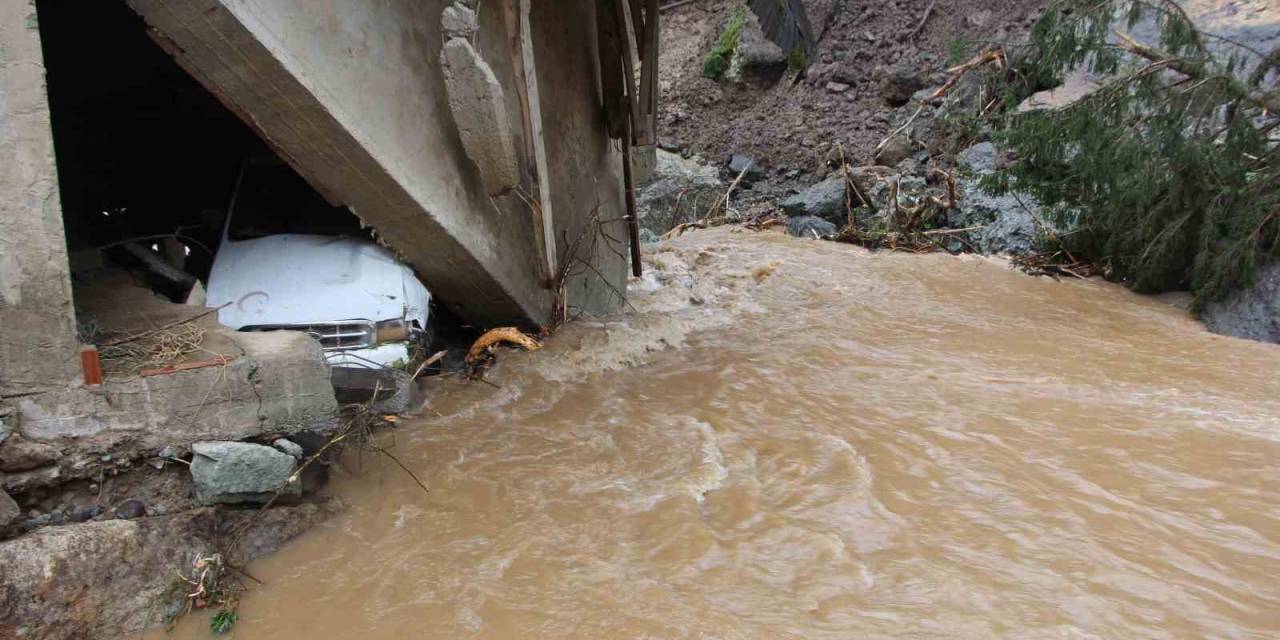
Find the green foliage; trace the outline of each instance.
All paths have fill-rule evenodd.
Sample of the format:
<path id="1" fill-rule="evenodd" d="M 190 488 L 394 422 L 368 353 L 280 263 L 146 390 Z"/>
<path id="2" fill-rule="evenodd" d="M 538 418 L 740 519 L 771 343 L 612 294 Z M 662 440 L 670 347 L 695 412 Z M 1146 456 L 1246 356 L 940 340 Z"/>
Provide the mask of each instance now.
<path id="1" fill-rule="evenodd" d="M 807 65 L 807 61 L 803 48 L 798 45 L 791 49 L 787 57 L 788 69 L 793 73 L 804 69 Z"/>
<path id="2" fill-rule="evenodd" d="M 1009 171 L 991 176 L 986 185 L 995 192 L 1028 191 L 1055 210 L 1055 223 L 1070 231 L 1058 238 L 1063 248 L 1095 260 L 1109 275 L 1143 292 L 1189 288 L 1196 293 L 1196 307 L 1249 284 L 1254 269 L 1280 256 L 1280 166 L 1276 141 L 1267 138 L 1280 124 L 1280 115 L 1261 106 L 1275 96 L 1274 79 L 1280 52 L 1265 54 L 1226 43 L 1213 48 L 1172 0 L 1091 0 L 1062 3 L 1045 14 L 1033 28 L 1031 50 L 1002 89 L 1005 114 L 997 121 L 997 140 L 1018 158 Z M 1097 90 L 1069 107 L 1018 114 L 1013 108 L 1036 87 L 1077 69 L 1087 69 L 1108 79 Z M 1154 20 L 1160 32 L 1158 45 L 1141 57 L 1118 45 L 1118 35 L 1144 20 Z M 1246 77 L 1241 70 L 1263 66 Z"/>
<path id="3" fill-rule="evenodd" d="M 233 609 L 221 609 L 210 619 L 210 630 L 215 634 L 225 634 L 231 631 L 238 620 L 238 613 Z"/>
<path id="4" fill-rule="evenodd" d="M 972 46 L 968 39 L 961 35 L 957 35 L 949 39 L 947 43 L 948 55 L 946 63 L 948 67 L 957 65 L 962 63 L 972 55 Z"/>
<path id="5" fill-rule="evenodd" d="M 721 78 L 728 69 L 731 57 L 738 46 L 741 30 L 745 22 L 747 10 L 745 6 L 739 6 L 732 13 L 727 24 L 712 49 L 704 59 L 703 68 L 703 73 L 706 77 L 717 80 Z"/>

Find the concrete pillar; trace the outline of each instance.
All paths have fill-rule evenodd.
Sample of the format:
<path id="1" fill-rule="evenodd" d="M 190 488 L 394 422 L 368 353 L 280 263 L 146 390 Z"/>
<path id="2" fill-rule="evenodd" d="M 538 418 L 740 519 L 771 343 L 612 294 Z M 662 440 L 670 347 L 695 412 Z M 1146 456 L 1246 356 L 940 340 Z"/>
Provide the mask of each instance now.
<path id="1" fill-rule="evenodd" d="M 35 6 L 31 0 L 0 0 L 0 257 L 0 397 L 40 392 L 63 387 L 79 379 L 79 357 L 65 237 L 58 188 L 44 67 Z"/>

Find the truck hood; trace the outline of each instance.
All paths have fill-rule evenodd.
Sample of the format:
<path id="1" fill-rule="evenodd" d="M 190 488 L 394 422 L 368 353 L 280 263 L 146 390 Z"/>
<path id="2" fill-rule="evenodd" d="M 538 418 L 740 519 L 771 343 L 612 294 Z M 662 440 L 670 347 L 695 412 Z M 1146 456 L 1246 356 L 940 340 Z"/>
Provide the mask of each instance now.
<path id="1" fill-rule="evenodd" d="M 391 252 L 364 239 L 306 235 L 283 234 L 242 241 L 225 241 L 219 249 L 209 279 L 207 303 L 211 308 L 230 303 L 218 312 L 220 323 L 235 329 L 253 325 L 297 324 L 360 319 L 376 321 L 398 318 L 418 319 L 425 328 L 429 294 L 408 267 L 397 261 Z"/>

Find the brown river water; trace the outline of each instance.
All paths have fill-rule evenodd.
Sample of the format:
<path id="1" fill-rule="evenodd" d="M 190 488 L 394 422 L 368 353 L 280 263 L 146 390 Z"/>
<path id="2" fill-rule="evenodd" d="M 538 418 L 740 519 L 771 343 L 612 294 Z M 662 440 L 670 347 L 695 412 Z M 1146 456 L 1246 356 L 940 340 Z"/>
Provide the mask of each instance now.
<path id="1" fill-rule="evenodd" d="M 294 639 L 507 638 L 1280 638 L 1280 347 L 1209 335 L 1180 309 L 1100 281 L 1055 281 L 1022 275 L 999 261 L 971 256 L 872 254 L 855 247 L 719 228 L 689 235 L 649 251 L 646 277 L 631 284 L 632 311 L 607 321 L 581 321 L 563 330 L 536 354 L 506 353 L 488 377 L 496 386 L 440 379 L 424 417 L 399 423 L 395 452 L 431 489 L 427 495 L 391 463 L 366 456 L 361 471 L 336 469 L 332 489 L 347 505 L 346 511 L 250 569 L 267 583 L 245 594 L 233 637 Z M 195 616 L 167 637 L 209 638 L 206 620 Z"/>

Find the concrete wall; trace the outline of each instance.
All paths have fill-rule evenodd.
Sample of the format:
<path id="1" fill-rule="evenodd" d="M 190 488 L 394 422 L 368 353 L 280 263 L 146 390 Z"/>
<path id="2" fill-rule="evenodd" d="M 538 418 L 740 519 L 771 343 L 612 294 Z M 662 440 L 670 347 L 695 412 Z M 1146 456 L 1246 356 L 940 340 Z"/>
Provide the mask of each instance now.
<path id="1" fill-rule="evenodd" d="M 599 95 L 595 37 L 596 27 L 594 0 L 531 0 L 532 42 L 543 115 L 542 130 L 549 168 L 558 265 L 572 274 L 566 286 L 571 315 L 608 313 L 619 308 L 626 285 L 629 255 L 620 143 L 608 139 Z"/>
<path id="2" fill-rule="evenodd" d="M 58 193 L 43 62 L 35 8 L 31 0 L 0 0 L 0 257 L 0 396 L 27 394 L 61 387 L 80 378 L 79 359 L 65 239 Z"/>

